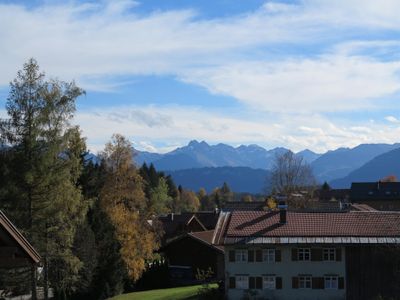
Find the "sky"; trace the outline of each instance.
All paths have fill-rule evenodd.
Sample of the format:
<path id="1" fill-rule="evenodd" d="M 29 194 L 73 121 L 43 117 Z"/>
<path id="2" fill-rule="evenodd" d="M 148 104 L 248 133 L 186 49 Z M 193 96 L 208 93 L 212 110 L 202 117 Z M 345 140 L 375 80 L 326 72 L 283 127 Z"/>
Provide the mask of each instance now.
<path id="1" fill-rule="evenodd" d="M 77 99 L 77 111 L 73 122 L 79 125 L 91 151 L 96 152 L 102 149 L 113 133 L 120 133 L 128 137 L 136 149 L 163 153 L 184 145 L 193 139 L 204 140 L 211 144 L 226 143 L 235 146 L 243 144 L 257 144 L 268 149 L 281 146 L 299 151 L 307 148 L 320 153 L 340 147 L 353 147 L 362 143 L 394 143 L 400 141 L 400 17 L 400 0 L 338 0 L 334 1 L 312 0 L 289 1 L 235 0 L 172 0 L 56 1 L 44 0 L 18 1 L 0 0 L 0 117 L 6 117 L 5 105 L 11 81 L 29 58 L 34 57 L 48 77 L 68 81 L 74 80 L 87 94 Z"/>

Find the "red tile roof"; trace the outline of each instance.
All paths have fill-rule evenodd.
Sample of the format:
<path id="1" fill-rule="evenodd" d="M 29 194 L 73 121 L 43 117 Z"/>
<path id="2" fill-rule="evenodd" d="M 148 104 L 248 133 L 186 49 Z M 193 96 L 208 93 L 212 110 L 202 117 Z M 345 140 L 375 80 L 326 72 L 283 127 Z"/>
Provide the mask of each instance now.
<path id="1" fill-rule="evenodd" d="M 400 213 L 394 212 L 373 212 L 359 211 L 331 213 L 311 212 L 287 212 L 287 224 L 279 224 L 279 212 L 241 211 L 234 211 L 230 215 L 227 225 L 222 230 L 225 232 L 219 234 L 225 238 L 234 237 L 400 237 Z"/>

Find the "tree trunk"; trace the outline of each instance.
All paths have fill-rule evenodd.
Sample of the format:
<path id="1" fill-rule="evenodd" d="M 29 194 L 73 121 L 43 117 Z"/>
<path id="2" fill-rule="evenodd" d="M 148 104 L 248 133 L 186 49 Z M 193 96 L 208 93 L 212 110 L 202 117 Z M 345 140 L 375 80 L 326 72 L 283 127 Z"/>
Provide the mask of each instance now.
<path id="1" fill-rule="evenodd" d="M 37 279 L 36 274 L 37 276 L 36 268 L 36 264 L 32 264 L 31 269 L 31 283 L 32 295 L 31 299 L 33 300 L 37 300 Z"/>

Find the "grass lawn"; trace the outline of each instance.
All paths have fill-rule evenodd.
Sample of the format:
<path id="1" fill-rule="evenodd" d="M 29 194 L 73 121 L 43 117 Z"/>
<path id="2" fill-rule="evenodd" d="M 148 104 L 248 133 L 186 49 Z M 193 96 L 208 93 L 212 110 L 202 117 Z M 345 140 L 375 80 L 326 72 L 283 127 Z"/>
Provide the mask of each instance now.
<path id="1" fill-rule="evenodd" d="M 191 286 L 174 288 L 154 290 L 124 294 L 112 298 L 109 300 L 137 300 L 141 299 L 150 300 L 188 300 L 197 299 L 197 294 L 198 290 L 202 285 L 194 285 L 196 286 Z M 210 286 L 217 289 L 217 283 Z"/>

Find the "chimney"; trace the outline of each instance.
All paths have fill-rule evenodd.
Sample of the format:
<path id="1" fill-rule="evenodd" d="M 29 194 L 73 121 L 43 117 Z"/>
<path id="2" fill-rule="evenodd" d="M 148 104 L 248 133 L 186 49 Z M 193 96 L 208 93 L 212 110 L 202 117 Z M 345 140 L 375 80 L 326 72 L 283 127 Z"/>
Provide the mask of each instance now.
<path id="1" fill-rule="evenodd" d="M 287 222 L 287 206 L 285 201 L 284 200 L 280 200 L 278 205 L 280 217 L 279 223 L 282 224 L 286 224 Z"/>

